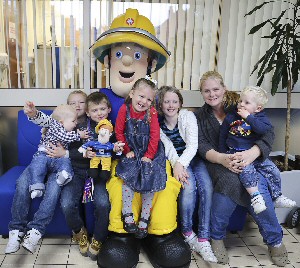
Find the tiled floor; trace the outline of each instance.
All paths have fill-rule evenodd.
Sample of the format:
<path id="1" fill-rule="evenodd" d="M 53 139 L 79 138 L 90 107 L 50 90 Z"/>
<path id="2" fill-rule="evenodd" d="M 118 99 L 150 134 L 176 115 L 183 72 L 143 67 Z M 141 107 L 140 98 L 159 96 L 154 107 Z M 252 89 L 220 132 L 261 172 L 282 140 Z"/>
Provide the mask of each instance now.
<path id="1" fill-rule="evenodd" d="M 41 241 L 41 245 L 35 254 L 31 254 L 27 252 L 22 248 L 15 254 L 5 256 L 4 251 L 7 241 L 6 239 L 0 238 L 0 267 L 10 267 L 15 268 L 20 267 L 24 268 L 29 267 L 39 268 L 52 267 L 58 268 L 63 267 L 82 267 L 86 268 L 97 267 L 96 263 L 87 258 L 82 257 L 79 253 L 77 245 L 71 243 L 70 237 L 61 237 L 57 238 L 45 238 Z M 257 267 L 276 267 L 271 261 L 267 252 L 267 247 L 263 242 L 255 223 L 249 218 L 243 231 L 233 234 L 229 233 L 225 241 L 230 259 L 230 264 L 226 265 L 210 264 L 205 262 L 194 252 L 190 268 L 220 267 L 224 268 Z M 290 268 L 300 268 L 300 225 L 296 228 L 292 229 L 287 229 L 283 228 L 284 232 L 284 236 L 283 240 L 289 253 L 289 264 L 285 267 Z M 148 268 L 152 267 L 146 256 L 141 252 L 140 257 L 140 261 L 137 268 Z"/>

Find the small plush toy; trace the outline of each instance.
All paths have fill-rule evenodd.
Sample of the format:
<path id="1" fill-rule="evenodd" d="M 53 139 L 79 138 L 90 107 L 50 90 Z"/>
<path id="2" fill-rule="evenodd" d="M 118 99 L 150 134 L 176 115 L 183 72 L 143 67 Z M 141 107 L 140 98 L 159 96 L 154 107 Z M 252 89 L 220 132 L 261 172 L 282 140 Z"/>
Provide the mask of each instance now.
<path id="1" fill-rule="evenodd" d="M 122 152 L 122 143 L 113 143 L 109 142 L 110 137 L 113 131 L 113 127 L 110 121 L 106 119 L 104 119 L 99 122 L 95 128 L 95 133 L 98 134 L 98 141 L 90 141 L 82 145 L 78 150 L 81 153 L 83 153 L 83 156 L 86 157 L 87 149 L 91 147 L 96 154 L 90 161 L 89 177 L 85 183 L 83 199 L 83 203 L 85 203 L 93 200 L 92 196 L 93 192 L 93 184 L 98 182 L 96 180 L 103 180 L 107 181 L 110 177 L 111 161 L 112 152 L 117 150 Z M 101 168 L 99 173 L 99 166 L 101 163 Z"/>

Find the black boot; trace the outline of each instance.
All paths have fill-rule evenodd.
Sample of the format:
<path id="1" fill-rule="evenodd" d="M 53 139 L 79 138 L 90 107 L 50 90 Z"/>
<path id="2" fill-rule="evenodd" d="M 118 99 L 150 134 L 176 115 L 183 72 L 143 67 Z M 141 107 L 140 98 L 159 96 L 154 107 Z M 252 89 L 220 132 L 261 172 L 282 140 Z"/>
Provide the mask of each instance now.
<path id="1" fill-rule="evenodd" d="M 184 241 L 181 235 L 178 232 L 174 231 L 172 233 L 164 235 L 153 235 L 149 234 L 147 237 L 142 240 L 142 244 L 143 248 L 147 255 L 153 267 L 158 268 L 185 268 L 189 267 L 191 260 L 191 253 L 188 245 Z"/>
<path id="2" fill-rule="evenodd" d="M 120 234 L 111 232 L 103 244 L 98 255 L 97 260 L 98 267 L 105 268 L 131 268 L 136 267 L 139 260 L 140 246 L 140 241 L 132 235 L 128 234 Z"/>

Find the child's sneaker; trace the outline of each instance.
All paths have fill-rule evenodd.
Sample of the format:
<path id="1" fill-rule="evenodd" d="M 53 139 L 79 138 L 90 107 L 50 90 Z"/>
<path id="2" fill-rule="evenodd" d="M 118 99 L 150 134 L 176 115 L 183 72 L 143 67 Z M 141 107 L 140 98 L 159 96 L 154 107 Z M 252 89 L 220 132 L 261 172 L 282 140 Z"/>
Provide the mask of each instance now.
<path id="1" fill-rule="evenodd" d="M 296 206 L 296 202 L 288 198 L 283 195 L 280 195 L 274 202 L 274 206 L 277 208 L 287 208 L 294 207 Z"/>
<path id="2" fill-rule="evenodd" d="M 211 245 L 209 241 L 205 241 L 201 242 L 200 241 L 196 241 L 196 242 L 194 245 L 194 251 L 195 251 L 201 255 L 204 261 L 210 262 L 217 263 L 218 261 L 214 254 L 212 250 Z"/>
<path id="3" fill-rule="evenodd" d="M 251 206 L 253 207 L 254 211 L 256 214 L 260 213 L 266 209 L 265 201 L 264 200 L 261 194 L 254 196 L 251 200 Z"/>
<path id="4" fill-rule="evenodd" d="M 89 246 L 88 251 L 87 253 L 90 258 L 95 261 L 97 259 L 97 255 L 99 254 L 100 249 L 102 245 L 102 243 L 98 241 L 97 241 L 93 236 L 92 241 Z"/>
<path id="5" fill-rule="evenodd" d="M 190 249 L 194 250 L 195 244 L 197 241 L 197 236 L 193 231 L 189 236 L 183 235 L 184 236 L 184 240 L 190 247 Z"/>
<path id="6" fill-rule="evenodd" d="M 89 247 L 89 243 L 87 231 L 83 226 L 79 232 L 80 233 L 75 233 L 73 232 L 72 242 L 75 242 L 79 244 L 79 250 L 82 256 L 87 256 L 87 252 Z"/>
<path id="7" fill-rule="evenodd" d="M 24 235 L 24 233 L 19 231 L 20 230 L 12 230 L 10 231 L 9 232 L 9 240 L 6 247 L 5 251 L 5 255 L 6 254 L 14 253 L 18 251 L 20 247 L 21 241 Z"/>
<path id="8" fill-rule="evenodd" d="M 32 253 L 36 253 L 35 252 L 38 246 L 38 243 L 42 236 L 40 232 L 37 230 L 33 228 L 34 229 L 29 230 L 26 234 L 23 241 L 22 246 L 27 250 Z"/>

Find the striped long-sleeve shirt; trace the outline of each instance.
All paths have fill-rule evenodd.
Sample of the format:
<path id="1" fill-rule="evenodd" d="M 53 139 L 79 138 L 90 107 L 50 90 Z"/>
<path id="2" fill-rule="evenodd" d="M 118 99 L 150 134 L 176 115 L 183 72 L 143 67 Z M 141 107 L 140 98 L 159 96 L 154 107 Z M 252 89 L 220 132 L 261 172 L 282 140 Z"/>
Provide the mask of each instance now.
<path id="1" fill-rule="evenodd" d="M 39 150 L 43 150 L 43 148 L 50 146 L 50 143 L 54 144 L 61 143 L 62 146 L 66 149 L 68 149 L 68 146 L 71 142 L 80 140 L 80 134 L 75 132 L 76 131 L 66 131 L 66 130 L 63 125 L 56 120 L 51 117 L 47 117 L 49 121 L 45 124 L 45 119 L 43 115 L 39 110 L 38 113 L 36 117 L 30 120 L 43 127 L 47 125 L 47 129 L 46 133 L 42 136 L 39 146 Z M 41 119 L 39 123 L 39 118 Z"/>

